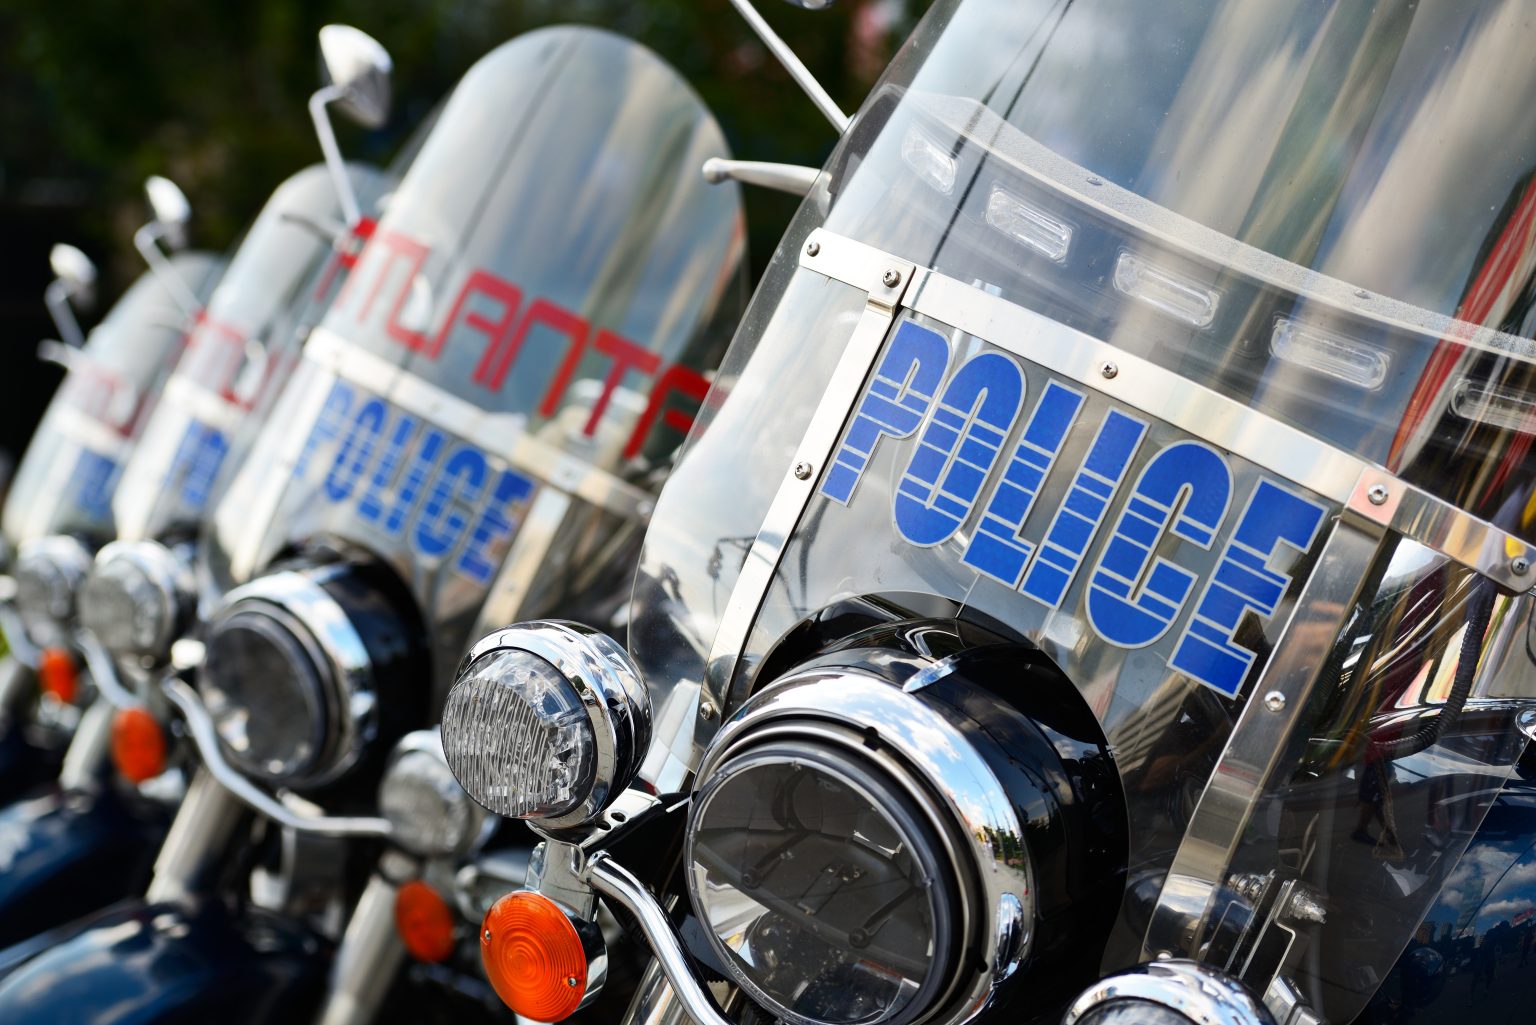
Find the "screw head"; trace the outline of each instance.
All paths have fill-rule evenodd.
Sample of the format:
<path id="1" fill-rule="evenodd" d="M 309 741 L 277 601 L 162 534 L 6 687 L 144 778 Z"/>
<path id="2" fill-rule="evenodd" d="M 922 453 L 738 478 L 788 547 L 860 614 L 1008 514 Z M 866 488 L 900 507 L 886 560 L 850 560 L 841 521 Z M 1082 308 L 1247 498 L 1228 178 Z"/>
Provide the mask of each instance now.
<path id="1" fill-rule="evenodd" d="M 568 976 L 566 980 L 565 980 L 568 987 L 575 988 L 579 985 L 578 980 L 575 976 Z"/>
<path id="2" fill-rule="evenodd" d="M 1286 698 L 1284 694 L 1278 691 L 1269 691 L 1264 696 L 1263 700 L 1266 708 L 1272 712 L 1278 712 L 1284 709 L 1286 704 Z"/>
<path id="3" fill-rule="evenodd" d="M 1106 379 L 1113 379 L 1118 375 L 1119 369 L 1117 364 L 1112 361 L 1106 361 L 1100 365 L 1100 375 Z"/>
<path id="4" fill-rule="evenodd" d="M 1524 575 L 1529 571 L 1531 564 L 1529 558 L 1525 556 L 1518 556 L 1511 560 L 1510 569 L 1516 575 Z"/>
<path id="5" fill-rule="evenodd" d="M 701 719 L 708 721 L 713 720 L 717 711 L 715 706 L 711 701 L 703 700 L 699 707 L 698 713 Z"/>
<path id="6" fill-rule="evenodd" d="M 492 934 L 491 930 L 487 928 L 483 931 L 482 935 L 482 939 L 488 943 L 492 938 Z"/>
<path id="7" fill-rule="evenodd" d="M 896 269 L 887 269 L 882 276 L 882 282 L 887 287 L 895 287 L 901 282 L 901 275 Z"/>
<path id="8" fill-rule="evenodd" d="M 803 481 L 809 479 L 812 474 L 812 467 L 810 463 L 805 461 L 797 461 L 793 468 L 793 473 L 796 478 Z"/>
<path id="9" fill-rule="evenodd" d="M 1379 506 L 1385 504 L 1389 497 L 1389 490 L 1383 485 L 1377 484 L 1370 487 L 1367 493 L 1367 497 L 1371 504 Z"/>
<path id="10" fill-rule="evenodd" d="M 821 247 L 817 241 L 812 241 L 807 243 L 805 250 L 808 256 L 814 257 L 818 255 Z"/>

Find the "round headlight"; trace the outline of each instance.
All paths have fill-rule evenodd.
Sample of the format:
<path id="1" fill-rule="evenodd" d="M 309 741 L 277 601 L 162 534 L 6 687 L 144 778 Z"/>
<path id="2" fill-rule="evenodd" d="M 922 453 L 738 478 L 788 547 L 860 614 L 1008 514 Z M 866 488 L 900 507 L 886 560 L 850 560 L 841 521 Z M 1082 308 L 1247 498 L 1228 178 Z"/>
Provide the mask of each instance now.
<path id="1" fill-rule="evenodd" d="M 345 563 L 269 574 L 232 591 L 208 624 L 200 686 L 208 711 L 232 763 L 250 775 L 291 786 L 318 786 L 335 780 L 359 762 L 370 747 L 399 716 L 400 704 L 414 705 L 407 693 L 396 694 L 395 711 L 383 708 L 378 691 L 381 673 L 405 677 L 420 687 L 418 632 L 400 619 L 361 570 Z"/>
<path id="2" fill-rule="evenodd" d="M 396 746 L 380 786 L 379 798 L 381 813 L 393 825 L 393 838 L 409 851 L 425 857 L 463 853 L 473 845 L 486 818 L 483 810 L 472 801 L 454 777 L 445 760 L 438 730 L 424 730 L 409 734 Z"/>
<path id="3" fill-rule="evenodd" d="M 575 623 L 538 621 L 507 628 L 483 639 L 467 655 L 443 711 L 442 738 L 448 765 L 471 798 L 496 814 L 535 820 L 550 828 L 567 828 L 592 820 L 631 781 L 650 740 L 650 711 L 645 689 L 623 649 L 608 636 Z"/>
<path id="4" fill-rule="evenodd" d="M 65 628 L 75 611 L 76 596 L 92 565 L 92 555 L 78 539 L 65 535 L 54 535 L 22 543 L 13 574 L 16 584 L 16 606 L 30 638 L 38 646 L 60 645 L 66 641 Z"/>
<path id="5" fill-rule="evenodd" d="M 736 755 L 718 769 L 696 799 L 695 828 L 689 830 L 689 888 L 699 913 L 736 981 L 784 1021 L 816 1025 L 909 1021 L 940 999 L 952 976 L 959 931 L 954 867 L 942 858 L 946 845 L 927 815 L 884 769 L 851 753 L 771 744 Z"/>
<path id="6" fill-rule="evenodd" d="M 1150 1025 L 1195 1025 L 1199 1023 L 1223 1023 L 1227 1025 L 1273 1025 L 1274 1019 L 1237 979 L 1209 966 L 1190 961 L 1168 961 L 1145 964 L 1101 979 L 1074 1001 L 1063 1018 L 1063 1025 L 1113 1025 L 1127 1021 Z"/>
<path id="7" fill-rule="evenodd" d="M 93 632 L 104 647 L 115 656 L 141 656 L 162 660 L 168 655 L 171 644 L 189 621 L 193 598 L 192 571 L 186 560 L 158 542 L 118 542 L 105 545 L 81 588 L 78 602 L 81 625 Z"/>

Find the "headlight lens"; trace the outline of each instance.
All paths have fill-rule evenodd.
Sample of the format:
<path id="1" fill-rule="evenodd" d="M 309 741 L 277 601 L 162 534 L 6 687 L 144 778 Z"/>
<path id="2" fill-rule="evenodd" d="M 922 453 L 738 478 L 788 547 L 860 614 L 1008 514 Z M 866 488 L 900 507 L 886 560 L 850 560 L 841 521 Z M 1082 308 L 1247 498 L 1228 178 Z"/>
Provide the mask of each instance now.
<path id="1" fill-rule="evenodd" d="M 789 1021 L 819 1025 L 905 1021 L 932 1004 L 945 986 L 953 956 L 949 940 L 956 935 L 952 870 L 939 864 L 940 840 L 920 809 L 880 769 L 845 754 L 797 746 L 759 748 L 733 758 L 714 775 L 698 797 L 689 836 L 689 887 L 696 907 L 736 981 L 779 1016 Z"/>
<path id="2" fill-rule="evenodd" d="M 204 696 L 218 732 L 235 763 L 258 776 L 279 780 L 305 775 L 315 769 L 328 726 L 322 664 L 301 639 L 298 626 L 276 609 L 239 611 L 223 619 L 209 635 L 204 673 Z"/>
<path id="3" fill-rule="evenodd" d="M 548 828 L 568 828 L 590 821 L 633 779 L 650 738 L 650 709 L 647 693 L 624 649 L 606 635 L 576 623 L 537 621 L 512 626 L 480 640 L 467 656 L 443 711 L 442 742 L 449 767 L 470 796 L 493 813 L 536 820 Z"/>
<path id="4" fill-rule="evenodd" d="M 187 615 L 191 599 L 190 567 L 171 550 L 155 542 L 114 542 L 101 550 L 79 593 L 80 624 L 93 632 L 108 652 L 120 657 L 134 655 L 164 659 Z"/>
<path id="5" fill-rule="evenodd" d="M 19 551 L 14 574 L 16 585 L 16 605 L 30 638 L 38 646 L 58 645 L 65 642 L 64 628 L 74 613 L 76 595 L 91 567 L 91 554 L 78 539 L 62 534 L 24 543 Z"/>
<path id="6" fill-rule="evenodd" d="M 462 722 L 473 718 L 500 728 L 482 738 L 472 754 L 455 744 L 458 775 L 491 812 L 517 818 L 554 818 L 572 811 L 591 788 L 594 772 L 594 734 L 575 688 L 543 659 L 522 650 L 502 650 L 483 657 L 471 665 L 450 694 L 444 720 Z"/>
<path id="7" fill-rule="evenodd" d="M 446 763 L 437 731 L 419 731 L 404 738 L 395 750 L 380 787 L 380 809 L 394 828 L 394 839 L 407 849 L 422 856 L 437 856 L 464 852 L 473 844 L 484 821 L 484 814 L 459 784 Z"/>

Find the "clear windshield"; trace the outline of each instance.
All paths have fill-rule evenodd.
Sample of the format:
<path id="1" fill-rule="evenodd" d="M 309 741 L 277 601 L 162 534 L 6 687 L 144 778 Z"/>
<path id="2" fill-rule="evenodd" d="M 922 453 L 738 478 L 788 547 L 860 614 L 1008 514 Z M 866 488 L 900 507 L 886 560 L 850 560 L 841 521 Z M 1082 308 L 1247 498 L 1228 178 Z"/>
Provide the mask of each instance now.
<path id="1" fill-rule="evenodd" d="M 334 186 L 325 165 L 314 165 L 288 178 L 272 195 L 235 249 L 228 267 L 201 314 L 121 477 L 112 502 L 119 536 L 130 540 L 190 532 L 215 491 L 215 482 L 233 447 L 241 446 L 241 426 L 250 413 L 268 406 L 296 364 L 302 339 L 344 276 L 346 256 L 331 244 L 342 220 Z M 363 209 L 371 208 L 389 183 L 381 171 L 353 164 L 348 170 Z"/>
<path id="2" fill-rule="evenodd" d="M 1128 793 L 1132 875 L 1159 887 L 1254 683 L 1285 645 L 1309 645 L 1326 671 L 1286 750 L 1286 771 L 1237 847 L 1233 868 L 1305 880 L 1332 901 L 1328 927 L 1309 927 L 1287 967 L 1330 1021 L 1350 1019 L 1403 948 L 1521 750 L 1514 710 L 1536 695 L 1536 670 L 1524 644 L 1530 598 L 1486 598 L 1477 578 L 1410 542 L 1390 539 L 1353 580 L 1363 587 L 1319 637 L 1287 629 L 1340 519 L 1342 499 L 1325 466 L 1380 467 L 1525 539 L 1536 537 L 1530 396 L 1536 120 L 1516 87 L 1531 39 L 1522 5 L 1181 2 L 964 0 L 936 5 L 864 107 L 780 249 L 723 365 L 710 413 L 659 499 L 637 582 L 630 640 L 656 701 L 658 728 L 645 776 L 664 789 L 680 785 L 721 717 L 698 713 L 704 697 L 728 715 L 768 656 L 823 609 L 855 595 L 985 617 L 1050 653 L 1103 724 Z M 884 319 L 863 288 L 816 269 L 842 237 L 932 272 Z M 774 520 L 829 395 L 840 394 L 827 461 L 806 462 L 810 495 L 795 518 Z M 1128 897 L 1105 967 L 1138 961 L 1151 909 Z M 850 389 L 839 364 L 876 334 Z M 1373 906 L 1378 925 L 1365 940 L 1347 931 Z M 1317 460 L 1275 470 L 1297 451 Z"/>
<path id="3" fill-rule="evenodd" d="M 35 431 L 12 482 L 5 504 L 4 532 L 12 544 L 54 533 L 77 533 L 103 542 L 114 534 L 111 502 L 125 463 L 155 405 L 166 378 L 182 350 L 188 317 L 162 282 L 146 270 L 90 334 Z M 223 263 L 212 255 L 188 251 L 172 257 L 171 264 L 197 296 L 205 298 L 217 279 Z"/>
<path id="4" fill-rule="evenodd" d="M 241 472 L 215 510 L 209 554 L 213 579 L 224 585 L 257 573 L 277 555 L 307 541 L 329 538 L 368 548 L 390 562 L 415 591 L 433 633 L 440 683 L 450 676 L 481 606 L 491 597 L 501 615 L 529 609 L 530 594 L 606 539 L 598 528 L 609 519 L 638 522 L 650 497 L 640 483 L 686 433 L 727 336 L 715 325 L 733 323 L 739 308 L 743 228 L 736 189 L 705 185 L 698 170 L 706 158 L 727 152 L 719 127 L 687 85 L 654 54 L 618 36 L 586 29 L 558 28 L 532 33 L 500 47 L 469 70 L 442 112 L 319 328 Z M 562 561 L 545 566 L 540 552 L 558 550 Z"/>

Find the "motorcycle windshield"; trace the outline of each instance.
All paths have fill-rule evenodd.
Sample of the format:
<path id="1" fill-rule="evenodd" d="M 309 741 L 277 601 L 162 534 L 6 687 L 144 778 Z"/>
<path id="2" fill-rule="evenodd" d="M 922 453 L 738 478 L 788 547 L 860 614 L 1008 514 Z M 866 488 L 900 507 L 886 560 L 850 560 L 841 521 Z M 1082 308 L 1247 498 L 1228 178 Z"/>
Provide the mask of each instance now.
<path id="1" fill-rule="evenodd" d="M 629 644 L 651 687 L 657 729 L 642 775 L 663 791 L 680 787 L 721 721 L 758 685 L 758 668 L 799 628 L 844 598 L 879 595 L 915 613 L 978 616 L 1047 652 L 1100 720 L 1127 792 L 1131 892 L 1103 959 L 1113 969 L 1167 950 L 1221 960 L 1245 952 L 1228 877 L 1265 875 L 1323 894 L 1328 922 L 1299 924 L 1283 970 L 1328 1020 L 1350 1020 L 1408 942 L 1523 747 L 1515 717 L 1536 692 L 1530 647 L 1529 544 L 1536 535 L 1532 404 L 1536 120 L 1517 86 L 1531 37 L 1522 5 L 1181 2 L 963 0 L 935 5 L 859 114 L 779 250 L 723 364 L 708 410 L 657 503 L 636 585 Z"/>
<path id="2" fill-rule="evenodd" d="M 70 354 L 67 375 L 36 428 L 16 473 L 5 502 L 4 534 L 14 544 L 52 534 L 75 533 L 102 543 L 114 535 L 112 500 L 124 466 L 153 409 L 166 377 L 182 349 L 188 319 L 173 295 L 153 273 L 144 272 L 90 333 L 83 348 Z M 223 262 L 211 254 L 186 252 L 174 255 L 170 263 L 196 296 L 205 297 L 218 278 Z"/>
<path id="3" fill-rule="evenodd" d="M 253 412 L 267 407 L 297 362 L 300 344 L 344 276 L 349 254 L 332 240 L 341 228 L 341 213 L 334 185 L 325 165 L 314 165 L 292 176 L 277 188 L 246 232 L 197 322 L 123 471 L 112 502 L 119 537 L 132 540 L 189 534 L 216 491 L 215 482 L 241 437 L 241 426 Z M 365 165 L 350 165 L 348 172 L 363 208 L 371 208 L 387 186 L 387 176 Z"/>
<path id="4" fill-rule="evenodd" d="M 562 26 L 525 35 L 496 49 L 467 72 L 440 115 L 319 327 L 311 333 L 296 371 L 211 519 L 208 575 L 221 589 L 249 578 L 285 552 L 311 542 L 339 542 L 369 550 L 392 565 L 413 590 L 431 635 L 438 688 L 444 690 L 483 605 L 496 626 L 534 610 L 553 580 L 580 568 L 593 547 L 634 528 L 650 509 L 643 477 L 683 439 L 717 358 L 740 309 L 743 226 L 737 189 L 706 185 L 699 172 L 703 160 L 727 152 L 719 126 L 678 74 L 646 48 L 605 32 Z"/>

